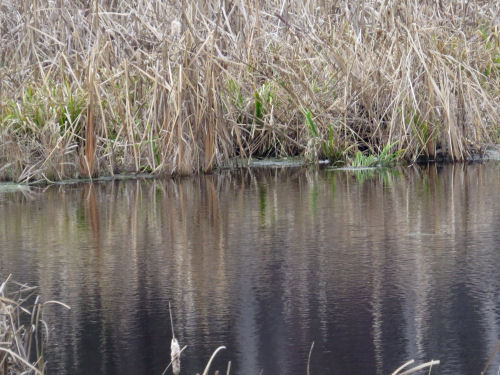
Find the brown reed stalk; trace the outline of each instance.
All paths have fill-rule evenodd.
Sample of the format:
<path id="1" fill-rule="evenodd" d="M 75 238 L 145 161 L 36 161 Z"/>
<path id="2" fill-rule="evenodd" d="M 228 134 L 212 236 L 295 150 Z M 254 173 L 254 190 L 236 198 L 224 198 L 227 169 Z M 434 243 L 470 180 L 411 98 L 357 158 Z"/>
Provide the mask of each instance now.
<path id="1" fill-rule="evenodd" d="M 84 165 L 86 175 L 91 178 L 95 173 L 95 147 L 96 149 L 94 114 L 95 116 L 95 92 L 93 88 L 95 83 L 95 66 L 91 66 L 89 63 L 88 69 L 89 73 L 88 78 L 87 89 L 89 93 L 89 102 L 87 108 L 87 122 L 86 127 L 85 142 Z"/>

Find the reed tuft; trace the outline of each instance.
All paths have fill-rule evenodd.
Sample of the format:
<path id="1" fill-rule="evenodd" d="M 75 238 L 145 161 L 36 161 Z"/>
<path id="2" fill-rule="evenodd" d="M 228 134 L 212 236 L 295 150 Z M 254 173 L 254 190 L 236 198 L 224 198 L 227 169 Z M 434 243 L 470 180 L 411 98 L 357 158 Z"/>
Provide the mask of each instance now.
<path id="1" fill-rule="evenodd" d="M 45 373 L 45 360 L 44 356 L 45 346 L 48 336 L 48 328 L 43 318 L 43 309 L 50 304 L 56 304 L 69 309 L 69 305 L 56 301 L 41 302 L 40 297 L 35 295 L 37 288 L 17 283 L 9 276 L 0 286 L 0 374 L 32 374 L 41 375 Z"/>

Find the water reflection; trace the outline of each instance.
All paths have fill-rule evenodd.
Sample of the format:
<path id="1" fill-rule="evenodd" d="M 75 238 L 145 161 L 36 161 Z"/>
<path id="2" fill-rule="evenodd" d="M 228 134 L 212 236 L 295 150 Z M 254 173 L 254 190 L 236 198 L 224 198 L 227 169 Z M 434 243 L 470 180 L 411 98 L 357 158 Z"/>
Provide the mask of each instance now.
<path id="1" fill-rule="evenodd" d="M 361 175 L 343 171 L 300 169 L 247 170 L 174 180 L 113 182 L 61 187 L 0 195 L 0 277 L 12 272 L 16 279 L 40 285 L 44 299 L 59 299 L 73 306 L 69 313 L 52 307 L 45 316 L 53 328 L 48 367 L 55 373 L 90 374 L 117 374 L 160 373 L 169 361 L 170 331 L 168 300 L 172 303 L 176 333 L 182 345 L 189 345 L 182 362 L 183 374 L 201 372 L 212 351 L 221 344 L 230 348 L 217 359 L 215 367 L 224 372 L 228 360 L 232 360 L 232 374 L 250 374 L 304 374 L 310 345 L 315 341 L 310 371 L 316 374 L 389 373 L 408 359 L 424 360 L 441 359 L 440 374 L 479 373 L 500 338 L 499 274 L 500 172 L 499 164 L 479 165 L 417 168 Z M 497 357 L 491 366 L 494 374 L 500 362 Z"/>

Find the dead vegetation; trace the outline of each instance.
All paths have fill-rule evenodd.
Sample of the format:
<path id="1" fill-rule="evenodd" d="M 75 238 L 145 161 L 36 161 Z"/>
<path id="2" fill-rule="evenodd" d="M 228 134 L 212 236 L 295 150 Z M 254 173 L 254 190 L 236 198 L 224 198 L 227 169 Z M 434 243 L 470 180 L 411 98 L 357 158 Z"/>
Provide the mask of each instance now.
<path id="1" fill-rule="evenodd" d="M 47 325 L 43 319 L 43 311 L 46 306 L 52 304 L 57 304 L 69 309 L 67 305 L 57 301 L 51 301 L 41 302 L 40 297 L 36 295 L 37 288 L 15 282 L 9 276 L 0 286 L 0 374 L 4 375 L 11 374 L 33 374 L 40 375 L 45 373 L 45 344 L 49 335 L 49 331 Z"/>
<path id="2" fill-rule="evenodd" d="M 398 141 L 393 150 L 406 160 L 442 157 L 462 161 L 485 144 L 500 139 L 500 59 L 499 36 L 500 4 L 496 1 L 337 0 L 227 1 L 94 0 L 88 3 L 77 0 L 7 0 L 0 3 L 0 178 L 20 181 L 57 180 L 82 176 L 112 175 L 118 173 L 188 174 L 210 170 L 234 157 L 302 155 L 311 161 L 327 157 L 334 161 L 351 159 L 359 150 L 368 155 L 378 155 L 386 146 Z"/>

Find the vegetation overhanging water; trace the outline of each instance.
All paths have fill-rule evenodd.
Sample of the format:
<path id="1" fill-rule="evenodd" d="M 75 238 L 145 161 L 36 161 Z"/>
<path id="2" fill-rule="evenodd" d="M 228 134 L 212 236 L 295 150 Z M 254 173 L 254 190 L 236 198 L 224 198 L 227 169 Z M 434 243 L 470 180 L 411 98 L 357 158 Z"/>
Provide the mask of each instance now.
<path id="1" fill-rule="evenodd" d="M 31 1 L 3 1 L 0 13 L 0 179 L 23 182 L 59 180 L 124 173 L 150 173 L 155 175 L 190 174 L 224 165 L 232 158 L 301 156 L 312 162 L 323 158 L 350 163 L 358 156 L 378 156 L 390 145 L 390 153 L 411 162 L 420 158 L 464 160 L 491 142 L 499 143 L 500 92 L 499 1 L 331 1 L 241 2 L 161 0 Z"/>

